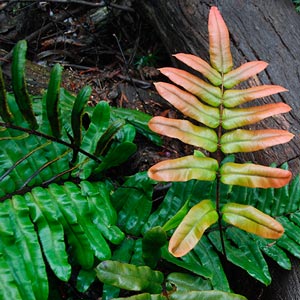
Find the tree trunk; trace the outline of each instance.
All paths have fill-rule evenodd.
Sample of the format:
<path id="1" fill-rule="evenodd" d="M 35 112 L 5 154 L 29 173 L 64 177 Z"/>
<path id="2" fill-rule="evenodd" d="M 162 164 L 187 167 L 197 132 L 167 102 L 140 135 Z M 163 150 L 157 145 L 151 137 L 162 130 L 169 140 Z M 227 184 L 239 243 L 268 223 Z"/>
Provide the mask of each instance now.
<path id="1" fill-rule="evenodd" d="M 243 88 L 260 84 L 274 84 L 283 86 L 290 91 L 274 96 L 256 100 L 256 105 L 282 101 L 292 106 L 292 111 L 286 114 L 269 118 L 252 127 L 287 129 L 296 136 L 291 142 L 264 150 L 248 154 L 239 155 L 240 159 L 268 165 L 276 161 L 277 166 L 287 161 L 290 169 L 296 174 L 300 172 L 299 146 L 300 142 L 300 68 L 296 61 L 300 58 L 300 16 L 296 12 L 291 0 L 267 0 L 261 1 L 227 0 L 214 1 L 206 0 L 202 1 L 196 0 L 146 0 L 138 2 L 143 15 L 149 16 L 150 22 L 157 28 L 162 40 L 170 54 L 180 52 L 193 53 L 209 62 L 207 24 L 209 8 L 215 4 L 219 9 L 230 31 L 231 47 L 235 68 L 248 61 L 261 60 L 269 62 L 269 67 L 253 79 L 242 85 Z M 235 292 L 243 293 L 250 299 L 271 299 L 275 300 L 284 299 L 295 300 L 300 298 L 299 271 L 299 262 L 294 259 L 293 264 L 293 271 L 287 272 L 273 266 L 271 270 L 273 281 L 271 286 L 263 289 L 260 284 L 256 284 L 241 272 L 233 275 L 235 281 L 234 288 Z M 174 65 L 179 68 L 184 66 L 174 60 Z"/>
<path id="2" fill-rule="evenodd" d="M 300 129 L 300 91 L 300 68 L 296 61 L 300 56 L 300 17 L 295 10 L 291 0 L 285 0 L 275 1 L 271 0 L 257 1 L 231 0 L 216 1 L 182 0 L 145 0 L 139 2 L 143 14 L 149 16 L 151 21 L 157 28 L 162 40 L 170 54 L 180 52 L 192 53 L 199 56 L 209 62 L 207 24 L 209 8 L 213 5 L 217 5 L 230 31 L 231 49 L 235 68 L 248 61 L 261 60 L 269 63 L 268 69 L 241 86 L 246 87 L 262 84 L 271 84 L 282 85 L 290 91 L 273 96 L 255 100 L 256 105 L 281 101 L 290 105 L 293 109 L 290 113 L 269 118 L 250 128 L 265 128 L 263 127 L 286 129 L 293 133 L 295 137 L 290 143 L 277 146 L 250 154 L 238 155 L 245 160 L 268 165 L 274 162 L 279 165 L 287 161 L 294 174 L 299 173 L 300 169 L 299 149 L 300 141 L 299 133 Z M 177 62 L 173 61 L 176 67 Z"/>

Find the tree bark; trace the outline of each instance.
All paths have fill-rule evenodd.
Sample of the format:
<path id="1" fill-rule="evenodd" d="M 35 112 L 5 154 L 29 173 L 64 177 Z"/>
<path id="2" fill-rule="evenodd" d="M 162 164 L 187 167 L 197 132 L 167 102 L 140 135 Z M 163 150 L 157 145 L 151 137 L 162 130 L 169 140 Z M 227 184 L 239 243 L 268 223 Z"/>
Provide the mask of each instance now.
<path id="1" fill-rule="evenodd" d="M 182 52 L 195 54 L 209 62 L 207 22 L 209 10 L 212 5 L 217 5 L 230 31 L 231 47 L 235 68 L 248 61 L 259 60 L 267 61 L 269 65 L 266 70 L 242 85 L 242 88 L 262 84 L 273 84 L 285 86 L 290 92 L 255 100 L 251 105 L 259 105 L 276 102 L 284 102 L 292 107 L 292 111 L 287 114 L 271 117 L 250 128 L 274 128 L 290 130 L 295 136 L 291 142 L 264 150 L 248 154 L 238 155 L 239 159 L 250 161 L 266 165 L 276 162 L 277 166 L 287 161 L 290 169 L 295 174 L 300 172 L 299 146 L 300 142 L 300 68 L 297 62 L 300 57 L 300 15 L 296 12 L 291 0 L 267 0 L 261 1 L 227 0 L 212 1 L 206 0 L 146 0 L 138 2 L 143 15 L 148 16 L 150 21 L 157 29 L 165 46 L 170 54 Z M 299 271 L 299 261 L 293 258 L 293 271 L 288 272 L 276 267 L 271 267 L 273 282 L 270 287 L 264 288 L 259 284 L 254 282 L 242 272 L 235 270 L 232 278 L 235 282 L 233 286 L 235 292 L 243 293 L 250 299 L 271 299 L 275 300 L 284 299 L 295 300 L 300 298 Z M 175 67 L 184 67 L 183 65 L 173 60 Z"/>
<path id="2" fill-rule="evenodd" d="M 290 113 L 269 118 L 250 128 L 274 128 L 290 130 L 296 137 L 287 144 L 279 145 L 265 150 L 237 156 L 243 160 L 249 160 L 253 162 L 268 165 L 274 162 L 278 165 L 287 162 L 294 175 L 300 172 L 299 148 L 300 142 L 299 134 L 300 130 L 300 98 L 300 68 L 296 61 L 300 56 L 300 17 L 295 10 L 291 0 L 285 0 L 275 1 L 271 0 L 257 1 L 234 0 L 212 1 L 206 0 L 202 1 L 196 0 L 146 0 L 138 2 L 143 14 L 149 16 L 150 20 L 157 29 L 163 42 L 170 54 L 181 52 L 191 53 L 199 56 L 209 62 L 207 22 L 209 10 L 212 5 L 217 5 L 225 21 L 230 32 L 231 47 L 235 68 L 246 62 L 256 60 L 268 61 L 269 65 L 266 70 L 242 85 L 242 88 L 262 84 L 271 84 L 282 85 L 290 91 L 273 96 L 255 100 L 251 105 L 258 105 L 275 102 L 285 102 L 293 108 Z M 185 67 L 182 65 L 174 61 L 174 66 Z"/>

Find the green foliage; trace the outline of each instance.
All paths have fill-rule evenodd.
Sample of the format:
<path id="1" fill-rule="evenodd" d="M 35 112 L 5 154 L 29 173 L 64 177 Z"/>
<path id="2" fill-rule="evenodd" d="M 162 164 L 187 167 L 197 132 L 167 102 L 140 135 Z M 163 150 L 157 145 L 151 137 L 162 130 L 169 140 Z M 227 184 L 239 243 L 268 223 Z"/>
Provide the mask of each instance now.
<path id="1" fill-rule="evenodd" d="M 0 181 L 0 195 L 2 202 L 0 212 L 0 259 L 1 267 L 0 278 L 1 283 L 0 294 L 2 299 L 48 299 L 49 290 L 46 265 L 52 270 L 56 277 L 63 281 L 68 281 L 75 269 L 79 271 L 77 278 L 77 288 L 81 291 L 87 290 L 96 277 L 94 266 L 100 261 L 112 258 L 112 249 L 124 241 L 125 235 L 117 224 L 117 213 L 111 202 L 110 195 L 113 186 L 105 175 L 106 171 L 123 163 L 136 151 L 135 138 L 136 130 L 158 144 L 161 144 L 160 138 L 151 132 L 147 126 L 150 116 L 142 113 L 126 110 L 111 109 L 108 104 L 101 100 L 94 109 L 86 107 L 92 90 L 85 86 L 76 97 L 60 87 L 62 71 L 62 67 L 57 64 L 52 69 L 47 92 L 40 97 L 34 98 L 27 90 L 25 76 L 25 60 L 27 45 L 25 41 L 21 41 L 15 46 L 12 68 L 13 93 L 7 93 L 0 69 L 0 127 L 0 162 L 1 166 Z M 93 177 L 94 181 L 84 181 Z"/>

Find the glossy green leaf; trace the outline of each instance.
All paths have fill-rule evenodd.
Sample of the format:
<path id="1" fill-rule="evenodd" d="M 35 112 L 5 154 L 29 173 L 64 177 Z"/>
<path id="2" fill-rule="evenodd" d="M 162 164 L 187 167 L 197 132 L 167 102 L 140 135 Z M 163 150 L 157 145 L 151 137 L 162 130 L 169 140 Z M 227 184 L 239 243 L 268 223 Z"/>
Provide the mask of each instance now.
<path id="1" fill-rule="evenodd" d="M 167 236 L 165 231 L 162 227 L 158 226 L 156 226 L 145 233 L 144 238 L 143 236 L 142 242 L 143 258 L 146 264 L 147 265 L 153 269 L 154 268 L 155 268 L 158 262 L 161 257 L 161 247 L 162 247 L 166 244 L 167 240 Z"/>
<path id="2" fill-rule="evenodd" d="M 197 126 L 186 120 L 172 119 L 158 116 L 151 119 L 149 123 L 149 126 L 153 131 L 166 136 L 178 139 L 185 143 L 199 147 L 203 148 L 211 152 L 215 152 L 217 149 L 218 136 L 214 130 L 204 127 Z"/>
<path id="3" fill-rule="evenodd" d="M 284 232 L 284 228 L 280 223 L 270 216 L 265 214 L 254 207 L 249 205 L 245 205 L 236 203 L 226 203 L 222 208 L 222 219 L 226 222 L 248 232 L 252 233 L 265 238 L 272 239 L 277 239 L 281 237 Z"/>
<path id="4" fill-rule="evenodd" d="M 91 121 L 87 130 L 83 138 L 81 148 L 92 153 L 94 153 L 96 149 L 97 143 L 100 138 L 108 128 L 109 124 L 110 116 L 110 108 L 107 102 L 103 101 L 100 101 L 96 106 L 93 111 L 91 118 Z"/>
<path id="5" fill-rule="evenodd" d="M 298 174 L 297 174 L 289 186 L 289 201 L 286 206 L 285 211 L 285 213 L 294 212 L 298 209 L 300 201 L 300 175 Z"/>
<path id="6" fill-rule="evenodd" d="M 172 55 L 190 67 L 204 75 L 208 80 L 216 86 L 218 86 L 222 84 L 222 78 L 220 73 L 213 68 L 205 61 L 199 57 L 191 54 L 179 53 L 174 55 Z"/>
<path id="7" fill-rule="evenodd" d="M 145 262 L 143 258 L 142 242 L 142 238 L 140 238 L 136 240 L 134 245 L 133 252 L 130 262 L 132 264 L 139 266 L 144 266 L 145 264 Z"/>
<path id="8" fill-rule="evenodd" d="M 287 254 L 282 248 L 278 247 L 277 242 L 275 242 L 256 236 L 252 236 L 252 237 L 256 242 L 263 253 L 271 258 L 282 268 L 287 270 L 291 270 L 292 266 L 291 267 L 291 262 Z"/>
<path id="9" fill-rule="evenodd" d="M 8 122 L 8 123 L 12 122 L 13 117 L 9 107 L 8 104 L 8 99 L 4 81 L 3 76 L 2 69 L 0 65 L 0 116 L 3 120 L 4 122 Z"/>
<path id="10" fill-rule="evenodd" d="M 113 300 L 166 300 L 168 299 L 164 296 L 160 294 L 156 294 L 142 293 L 144 294 L 140 294 L 128 297 L 116 298 L 111 299 Z"/>
<path id="11" fill-rule="evenodd" d="M 186 292 L 191 291 L 196 291 L 211 290 L 212 288 L 211 284 L 210 284 L 209 280 L 203 278 L 199 276 L 195 276 L 190 274 L 185 273 L 173 272 L 168 275 L 167 280 L 167 285 L 175 286 L 176 290 L 181 292 L 186 291 Z"/>
<path id="12" fill-rule="evenodd" d="M 14 225 L 14 232 L 17 246 L 22 253 L 22 255 L 30 282 L 31 282 L 32 288 L 37 299 L 46 300 L 48 299 L 48 283 L 45 264 L 43 258 L 39 242 L 38 237 L 33 224 L 29 217 L 29 211 L 27 204 L 23 196 L 15 195 L 10 202 L 10 218 Z"/>
<path id="13" fill-rule="evenodd" d="M 289 237 L 285 234 L 280 238 L 280 239 L 276 241 L 277 245 L 283 249 L 287 250 L 288 251 L 295 257 L 300 258 L 300 245 L 294 241 L 295 240 Z"/>
<path id="14" fill-rule="evenodd" d="M 31 281 L 32 271 L 32 266 L 27 266 L 26 259 L 24 261 L 23 254 L 23 250 L 20 246 L 20 242 L 16 243 L 16 237 L 14 228 L 15 226 L 14 222 L 10 218 L 10 204 L 7 200 L 6 203 L 2 203 L 0 213 L 0 232 L 1 236 L 0 245 L 1 256 L 5 259 L 8 264 L 12 275 L 14 280 L 17 285 L 22 299 L 35 299 L 34 288 Z M 35 285 L 35 282 L 32 283 Z"/>
<path id="15" fill-rule="evenodd" d="M 25 70 L 26 58 L 27 44 L 26 40 L 20 40 L 15 46 L 13 50 L 13 59 L 11 68 L 12 82 L 12 86 L 15 97 L 15 99 L 20 110 L 25 119 L 29 124 L 32 129 L 37 129 L 38 125 L 32 108 L 32 101 L 28 92 L 25 79 Z"/>
<path id="16" fill-rule="evenodd" d="M 251 61 L 253 62 L 248 62 L 235 69 L 228 73 L 224 75 L 224 79 L 223 83 L 225 88 L 229 89 L 233 87 L 241 82 L 245 81 L 251 77 L 264 70 L 268 65 L 266 62 L 260 61 Z"/>
<path id="17" fill-rule="evenodd" d="M 260 165 L 252 164 L 225 163 L 220 169 L 221 178 L 221 182 L 231 185 L 237 185 L 249 187 L 253 187 L 268 188 L 273 187 L 277 188 L 281 187 L 285 185 L 290 181 L 292 177 L 292 173 L 290 171 L 284 170 L 277 168 L 268 167 Z"/>
<path id="18" fill-rule="evenodd" d="M 112 143 L 112 142 L 116 135 L 125 125 L 125 121 L 121 119 L 117 119 L 111 123 L 107 129 L 102 135 L 100 139 L 98 140 L 95 152 L 94 153 L 96 156 L 105 155 L 109 149 L 109 147 Z"/>
<path id="19" fill-rule="evenodd" d="M 9 263 L 5 256 L 3 249 L 3 244 L 1 240 L 0 243 L 0 299 L 9 299 L 22 300 L 22 297 L 18 288 L 18 285 L 13 276 L 13 274 L 10 269 Z"/>
<path id="20" fill-rule="evenodd" d="M 167 194 L 165 196 L 162 202 L 159 206 L 150 216 L 148 220 L 143 229 L 144 232 L 156 226 L 161 226 L 167 231 L 174 228 L 178 226 L 189 209 L 189 204 L 194 190 L 198 188 L 203 192 L 203 196 L 207 195 L 206 194 L 206 187 L 211 185 L 211 182 L 209 182 L 192 180 L 187 182 L 173 182 L 169 188 L 167 184 L 163 184 L 161 188 L 168 188 Z M 195 204 L 199 202 L 199 197 L 198 194 L 195 198 Z M 199 186 L 201 182 L 203 185 Z"/>
<path id="21" fill-rule="evenodd" d="M 213 106 L 219 106 L 221 102 L 222 97 L 222 93 L 220 88 L 214 86 L 204 81 L 192 74 L 182 70 L 168 67 L 169 68 L 163 68 L 159 69 L 161 73 L 168 77 L 170 80 L 179 85 L 189 92 L 203 100 L 205 102 Z"/>
<path id="22" fill-rule="evenodd" d="M 217 222 L 218 218 L 218 214 L 211 200 L 203 200 L 198 204 L 192 207 L 186 216 L 175 231 L 170 240 L 169 245 L 169 249 L 170 253 L 176 257 L 180 257 L 186 254 L 193 249 L 198 242 L 201 238 L 205 230 L 213 224 Z"/>
<path id="23" fill-rule="evenodd" d="M 290 106 L 283 103 L 276 103 L 270 104 L 248 108 L 224 109 L 222 117 L 222 127 L 227 130 L 232 129 L 239 127 L 256 123 L 264 119 L 281 113 L 285 113 L 291 110 Z"/>
<path id="24" fill-rule="evenodd" d="M 85 269 L 89 269 L 93 266 L 94 260 L 94 252 L 88 239 L 87 235 L 79 222 L 75 209 L 72 204 L 68 195 L 63 187 L 54 184 L 49 186 L 49 192 L 48 197 L 50 197 L 57 207 L 58 215 L 59 222 L 63 225 L 66 237 L 67 240 L 70 246 L 71 254 L 75 262 Z"/>
<path id="25" fill-rule="evenodd" d="M 271 282 L 271 276 L 269 271 L 268 266 L 257 244 L 251 238 L 250 234 L 235 227 L 228 227 L 223 235 L 226 252 L 226 256 L 229 261 L 245 270 L 247 273 L 259 281 L 268 286 Z M 222 246 L 220 238 L 220 233 L 216 231 L 211 231 L 208 235 L 210 241 L 218 250 L 218 251 L 222 252 Z M 280 241 L 281 239 L 277 240 Z"/>
<path id="26" fill-rule="evenodd" d="M 123 163 L 131 156 L 136 152 L 137 148 L 137 147 L 134 143 L 130 142 L 124 142 L 122 143 L 110 148 L 109 152 L 103 157 L 102 161 L 96 169 L 95 167 L 94 174 L 97 174 L 106 170 L 113 167 L 121 165 Z"/>
<path id="27" fill-rule="evenodd" d="M 91 121 L 87 130 L 82 139 L 81 147 L 80 148 L 90 153 L 95 153 L 98 142 L 101 138 L 108 128 L 110 119 L 110 108 L 107 102 L 101 100 L 94 109 L 91 117 Z M 78 163 L 80 167 L 74 171 L 73 174 L 74 176 L 78 176 L 82 179 L 87 179 L 92 173 L 96 166 L 96 162 L 92 161 L 83 154 L 79 153 Z"/>
<path id="28" fill-rule="evenodd" d="M 167 248 L 168 247 L 163 247 L 162 250 L 162 255 L 163 259 L 179 267 L 194 273 L 194 274 L 210 279 L 212 276 L 212 271 L 209 269 L 203 266 L 199 263 L 192 262 L 177 258 L 170 254 L 170 253 Z M 183 257 L 184 258 L 185 258 L 191 255 L 190 251 L 188 254 Z"/>
<path id="29" fill-rule="evenodd" d="M 163 229 L 166 231 L 168 231 L 177 227 L 181 222 L 186 214 L 188 213 L 189 209 L 189 203 L 190 203 L 189 199 L 188 199 L 176 214 L 172 217 L 164 224 Z"/>
<path id="30" fill-rule="evenodd" d="M 247 300 L 244 296 L 232 293 L 230 293 L 219 291 L 198 291 L 178 292 L 176 291 L 170 295 L 170 300 L 221 300 Z"/>
<path id="31" fill-rule="evenodd" d="M 258 85 L 260 86 L 256 86 L 246 89 L 238 90 L 240 89 L 225 90 L 223 97 L 223 103 L 225 107 L 230 108 L 234 107 L 241 104 L 251 101 L 255 99 L 264 97 L 272 95 L 278 93 L 287 91 L 286 89 L 280 86 L 276 85 Z"/>
<path id="32" fill-rule="evenodd" d="M 218 169 L 218 164 L 216 160 L 211 158 L 201 158 L 191 155 L 180 158 L 171 160 L 162 161 L 158 163 L 150 168 L 148 172 L 149 177 L 155 180 L 160 181 L 187 181 L 192 179 L 205 180 L 214 180 L 216 177 L 216 172 Z"/>
<path id="33" fill-rule="evenodd" d="M 81 89 L 76 98 L 75 101 L 72 111 L 71 116 L 71 123 L 74 141 L 75 145 L 79 146 L 81 145 L 82 135 L 82 118 L 85 106 L 86 106 L 92 92 L 92 90 L 90 86 L 85 86 L 85 87 Z"/>
<path id="34" fill-rule="evenodd" d="M 117 215 L 116 211 L 112 205 L 110 198 L 109 190 L 103 182 L 93 183 L 86 181 L 81 181 L 80 186 L 82 195 L 87 199 L 89 207 L 91 214 L 91 220 L 100 231 L 104 237 L 114 244 L 120 244 L 124 238 L 124 233 L 116 226 L 117 222 Z"/>
<path id="35" fill-rule="evenodd" d="M 214 128 L 218 127 L 219 125 L 220 114 L 217 108 L 206 105 L 199 101 L 197 97 L 196 97 L 190 93 L 183 90 L 171 84 L 162 82 L 159 82 L 154 84 L 156 88 L 160 95 L 179 110 L 185 115 L 195 120 L 200 122 L 209 127 Z"/>
<path id="36" fill-rule="evenodd" d="M 119 261 L 119 262 L 128 263 L 132 257 L 133 252 L 135 245 L 135 241 L 131 238 L 125 238 L 118 248 L 115 249 L 112 256 L 112 260 Z M 109 284 L 103 284 L 103 289 L 102 296 L 103 300 L 108 300 L 119 296 L 120 292 L 120 288 L 113 286 Z"/>
<path id="37" fill-rule="evenodd" d="M 288 237 L 292 239 L 297 243 L 300 245 L 300 227 L 295 223 L 287 217 L 283 216 L 281 216 L 276 219 L 282 224 L 286 232 L 285 233 Z"/>
<path id="38" fill-rule="evenodd" d="M 214 290 L 218 290 L 226 292 L 231 292 L 230 287 L 224 270 L 220 259 L 213 246 L 209 241 L 206 235 L 204 235 L 193 250 L 192 252 L 197 256 L 202 265 L 212 272 L 210 280 L 212 286 Z"/>
<path id="39" fill-rule="evenodd" d="M 230 48 L 230 42 L 228 29 L 217 7 L 214 6 L 210 9 L 208 22 L 209 44 L 210 60 L 212 67 L 221 73 L 225 74 L 231 70 L 233 65 L 231 53 Z"/>
<path id="40" fill-rule="evenodd" d="M 153 182 L 147 175 L 144 171 L 128 178 L 123 185 L 114 192 L 111 199 L 113 206 L 119 211 L 118 218 L 118 225 L 127 233 L 131 235 L 136 236 L 140 235 L 142 228 L 147 220 L 151 212 L 152 204 Z"/>
<path id="41" fill-rule="evenodd" d="M 267 148 L 272 146 L 289 142 L 294 136 L 294 135 L 284 130 L 269 129 L 261 130 L 248 130 L 239 129 L 223 134 L 220 141 L 222 153 L 227 153 L 250 152 L 256 151 Z"/>
<path id="42" fill-rule="evenodd" d="M 76 284 L 76 289 L 80 292 L 86 292 L 94 281 L 95 281 L 96 277 L 96 273 L 94 269 L 91 269 L 87 270 L 81 269 L 77 277 Z"/>
<path id="43" fill-rule="evenodd" d="M 96 269 L 97 276 L 101 282 L 115 286 L 124 289 L 132 291 L 143 291 L 151 293 L 160 293 L 162 290 L 162 285 L 164 278 L 161 272 L 152 270 L 146 266 L 136 266 L 131 264 L 123 263 L 115 261 L 104 261 L 97 266 Z"/>
<path id="44" fill-rule="evenodd" d="M 60 95 L 60 87 L 62 75 L 62 71 L 63 69 L 58 63 L 56 64 L 55 64 L 51 71 L 50 79 L 47 90 L 46 99 L 46 112 L 50 127 L 51 127 L 51 131 L 54 137 L 59 138 L 61 137 L 61 122 L 59 118 L 59 108 L 58 104 Z"/>
<path id="45" fill-rule="evenodd" d="M 62 280 L 65 281 L 69 280 L 71 273 L 71 267 L 68 262 L 68 256 L 67 256 L 64 238 L 64 233 L 62 224 L 59 222 L 57 213 L 53 201 L 47 192 L 41 188 L 34 188 L 31 193 L 28 193 L 24 196 L 28 204 L 31 218 L 37 227 L 40 240 L 43 247 L 43 252 L 51 268 L 57 277 Z"/>
<path id="46" fill-rule="evenodd" d="M 70 199 L 79 224 L 82 228 L 86 236 L 90 246 L 93 251 L 95 256 L 100 260 L 105 260 L 111 258 L 111 254 L 110 247 L 101 234 L 98 229 L 92 221 L 91 218 L 92 215 L 91 210 L 86 198 L 82 195 L 81 191 L 76 184 L 70 182 L 66 182 L 63 187 L 61 191 L 65 193 Z M 50 187 L 50 189 L 55 186 L 53 183 Z M 57 190 L 59 193 L 59 186 L 56 186 Z"/>
<path id="47" fill-rule="evenodd" d="M 144 136 L 157 145 L 161 146 L 162 144 L 162 140 L 160 136 L 150 130 L 148 126 L 148 123 L 151 118 L 151 116 L 141 111 L 123 108 L 110 107 L 112 122 L 116 119 L 122 119 L 131 124 L 136 128 L 137 132 L 138 132 Z"/>

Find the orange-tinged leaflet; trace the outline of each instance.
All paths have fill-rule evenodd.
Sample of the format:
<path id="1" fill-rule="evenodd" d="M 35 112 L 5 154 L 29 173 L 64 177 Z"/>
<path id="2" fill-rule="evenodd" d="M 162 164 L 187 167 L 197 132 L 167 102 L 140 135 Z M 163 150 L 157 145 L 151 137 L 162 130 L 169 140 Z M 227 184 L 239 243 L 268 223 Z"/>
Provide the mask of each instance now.
<path id="1" fill-rule="evenodd" d="M 283 226 L 277 221 L 273 218 L 257 209 L 252 206 L 234 203 L 228 203 L 223 206 L 222 211 L 222 219 L 226 222 L 248 232 L 252 233 L 265 238 L 273 239 L 277 239 L 281 237 L 284 232 Z"/>
<path id="2" fill-rule="evenodd" d="M 245 81 L 246 80 L 260 72 L 264 70 L 268 65 L 266 62 L 260 61 L 251 61 L 253 62 L 248 62 L 235 69 L 228 73 L 224 75 L 224 81 L 223 83 L 225 88 L 229 89 L 241 82 Z"/>
<path id="3" fill-rule="evenodd" d="M 223 103 L 225 107 L 230 108 L 234 107 L 247 102 L 251 101 L 255 99 L 260 98 L 287 91 L 287 89 L 277 85 L 259 85 L 261 86 L 257 86 L 246 89 L 238 90 L 239 89 L 225 90 L 223 97 Z"/>
<path id="4" fill-rule="evenodd" d="M 209 14 L 208 26 L 209 38 L 209 45 L 210 61 L 212 66 L 218 71 L 223 74 L 225 74 L 231 70 L 233 65 L 231 52 L 230 49 L 230 45 L 229 34 L 228 29 L 217 7 L 212 7 Z"/>
<path id="5" fill-rule="evenodd" d="M 249 187 L 256 188 L 278 188 L 288 184 L 292 177 L 292 173 L 290 171 L 277 168 L 268 167 L 260 165 L 254 164 L 243 164 L 233 163 L 229 162 L 222 165 L 220 169 L 221 181 L 222 183 L 230 185 L 236 185 Z"/>
<path id="6" fill-rule="evenodd" d="M 209 65 L 208 63 L 199 57 L 191 54 L 179 53 L 174 55 L 172 55 L 190 67 L 204 75 L 208 80 L 216 86 L 218 86 L 222 84 L 222 77 L 220 73 Z"/>
<path id="7" fill-rule="evenodd" d="M 215 131 L 206 127 L 197 126 L 186 120 L 172 119 L 158 116 L 151 119 L 148 125 L 151 130 L 157 133 L 166 135 L 166 136 L 178 139 L 185 143 L 199 147 L 214 153 L 217 149 L 218 138 Z"/>
<path id="8" fill-rule="evenodd" d="M 283 113 L 289 112 L 292 108 L 290 106 L 284 103 L 273 103 L 254 107 L 244 108 L 224 109 L 222 116 L 222 127 L 228 130 L 248 125 L 256 123 L 268 117 Z"/>
<path id="9" fill-rule="evenodd" d="M 171 181 L 187 181 L 193 179 L 212 181 L 216 179 L 216 173 L 218 169 L 218 164 L 216 160 L 212 158 L 204 157 L 206 158 L 200 158 L 192 155 L 170 160 L 166 160 L 158 163 L 151 167 L 148 171 L 148 176 L 154 180 L 170 182 Z"/>
<path id="10" fill-rule="evenodd" d="M 174 68 L 168 67 L 159 69 L 161 73 L 168 77 L 170 80 L 179 85 L 189 92 L 195 95 L 201 99 L 205 102 L 215 107 L 220 105 L 222 97 L 222 93 L 220 88 L 214 86 L 206 82 L 194 75 L 185 71 Z"/>
<path id="11" fill-rule="evenodd" d="M 210 200 L 204 200 L 199 203 L 191 208 L 187 215 L 185 216 L 183 220 L 177 228 L 171 238 L 169 244 L 169 252 L 176 257 L 180 257 L 186 254 L 192 250 L 196 245 L 201 238 L 206 229 L 218 221 L 218 214 L 212 201 Z"/>
<path id="12" fill-rule="evenodd" d="M 159 94 L 166 100 L 180 111 L 185 115 L 211 128 L 215 128 L 219 126 L 220 114 L 217 108 L 206 105 L 199 101 L 199 99 L 190 93 L 183 90 L 171 84 L 162 82 L 158 82 L 154 84 Z"/>
<path id="13" fill-rule="evenodd" d="M 287 131 L 283 130 L 272 129 L 256 130 L 250 130 L 239 129 L 223 134 L 220 141 L 221 147 L 222 152 L 227 154 L 231 153 L 246 152 L 251 152 L 260 150 L 276 145 L 285 143 L 290 141 L 294 136 L 294 135 Z"/>

